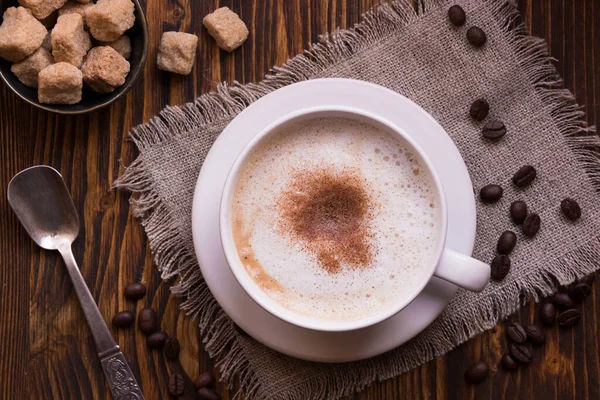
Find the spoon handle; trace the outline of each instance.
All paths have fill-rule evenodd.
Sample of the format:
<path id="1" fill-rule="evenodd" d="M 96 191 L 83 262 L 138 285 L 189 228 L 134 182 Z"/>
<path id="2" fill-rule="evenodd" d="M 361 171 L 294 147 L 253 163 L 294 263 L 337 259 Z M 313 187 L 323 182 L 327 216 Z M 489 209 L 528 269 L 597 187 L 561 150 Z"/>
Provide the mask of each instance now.
<path id="1" fill-rule="evenodd" d="M 103 370 L 111 391 L 113 399 L 128 399 L 143 400 L 144 396 L 126 360 L 119 347 L 114 340 L 82 276 L 73 255 L 70 245 L 58 247 L 65 262 L 75 290 L 94 339 Z"/>

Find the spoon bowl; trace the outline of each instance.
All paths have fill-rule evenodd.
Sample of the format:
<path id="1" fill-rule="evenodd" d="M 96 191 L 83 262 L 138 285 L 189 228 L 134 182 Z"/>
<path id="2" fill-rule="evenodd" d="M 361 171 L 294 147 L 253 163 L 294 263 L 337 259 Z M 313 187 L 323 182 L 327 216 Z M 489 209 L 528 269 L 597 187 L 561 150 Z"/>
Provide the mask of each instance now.
<path id="1" fill-rule="evenodd" d="M 48 250 L 57 250 L 63 246 L 70 246 L 79 234 L 79 219 L 70 194 L 59 172 L 50 166 L 36 166 L 24 170 L 18 174 L 10 181 L 7 192 L 9 202 L 20 221 L 33 240 L 41 247 Z"/>

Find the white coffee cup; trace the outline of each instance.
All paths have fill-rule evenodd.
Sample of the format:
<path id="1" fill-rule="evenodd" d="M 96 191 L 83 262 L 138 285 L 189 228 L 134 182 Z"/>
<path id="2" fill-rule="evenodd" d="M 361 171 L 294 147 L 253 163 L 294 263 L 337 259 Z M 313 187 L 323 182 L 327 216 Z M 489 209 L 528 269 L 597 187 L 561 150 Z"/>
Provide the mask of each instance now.
<path id="1" fill-rule="evenodd" d="M 221 198 L 219 221 L 221 243 L 229 266 L 233 274 L 246 293 L 258 304 L 268 312 L 277 317 L 292 324 L 309 329 L 324 331 L 346 331 L 364 328 L 378 323 L 398 313 L 414 300 L 434 275 L 470 291 L 482 291 L 489 281 L 490 273 L 489 265 L 463 254 L 458 253 L 445 247 L 448 223 L 447 206 L 443 187 L 437 173 L 427 155 L 415 142 L 412 138 L 390 122 L 369 112 L 348 107 L 328 106 L 303 109 L 290 114 L 270 125 L 256 135 L 239 154 L 228 175 Z M 270 135 L 277 134 L 278 127 L 288 123 L 317 118 L 329 118 L 342 117 L 373 125 L 391 134 L 399 135 L 412 150 L 420 156 L 433 178 L 440 207 L 439 241 L 431 263 L 423 267 L 425 271 L 418 285 L 411 288 L 411 293 L 403 295 L 396 304 L 379 312 L 355 321 L 342 321 L 326 320 L 297 313 L 286 308 L 267 295 L 248 274 L 245 267 L 241 261 L 234 241 L 232 227 L 232 202 L 238 177 L 249 154 Z"/>

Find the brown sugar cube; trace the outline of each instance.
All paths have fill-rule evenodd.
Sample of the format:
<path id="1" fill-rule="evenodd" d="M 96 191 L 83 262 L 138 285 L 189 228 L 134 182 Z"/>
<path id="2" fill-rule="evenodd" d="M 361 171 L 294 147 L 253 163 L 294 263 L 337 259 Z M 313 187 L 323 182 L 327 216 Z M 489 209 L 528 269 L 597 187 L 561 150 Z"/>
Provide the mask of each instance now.
<path id="1" fill-rule="evenodd" d="M 100 41 L 109 42 L 117 40 L 124 32 L 133 26 L 135 19 L 134 12 L 135 6 L 131 0 L 99 0 L 96 4 L 86 10 L 86 22 L 90 29 L 91 36 Z"/>
<path id="2" fill-rule="evenodd" d="M 237 48 L 247 39 L 249 32 L 246 26 L 236 13 L 232 11 L 227 7 L 221 7 L 205 17 L 203 21 L 204 26 L 208 29 L 209 34 L 214 38 L 221 49 L 231 52 Z"/>
<path id="3" fill-rule="evenodd" d="M 159 69 L 184 75 L 188 75 L 191 71 L 195 60 L 198 38 L 196 35 L 182 32 L 164 32 L 162 36 L 157 57 L 157 63 Z"/>
<path id="4" fill-rule="evenodd" d="M 87 51 L 91 48 L 91 42 L 89 34 L 84 29 L 82 16 L 76 13 L 62 15 L 58 18 L 57 23 L 53 29 L 51 34 L 52 54 L 56 62 L 68 62 L 79 68 Z"/>
<path id="5" fill-rule="evenodd" d="M 124 84 L 126 77 L 130 70 L 130 66 L 129 62 L 110 46 L 100 46 L 94 48 L 89 52 L 81 69 L 84 81 L 92 90 L 102 93 L 108 93 L 113 91 Z"/>
<path id="6" fill-rule="evenodd" d="M 49 51 L 42 47 L 41 47 L 31 55 L 23 60 L 12 65 L 11 70 L 24 85 L 36 88 L 38 87 L 38 75 L 41 70 L 48 66 L 53 64 L 54 60 Z"/>
<path id="7" fill-rule="evenodd" d="M 40 20 L 44 19 L 54 12 L 60 8 L 65 4 L 66 0 L 17 0 L 23 7 L 30 9 L 35 17 Z"/>
<path id="8" fill-rule="evenodd" d="M 38 78 L 38 99 L 40 103 L 53 104 L 66 104 L 68 105 L 75 104 L 81 101 L 82 94 L 83 78 L 82 72 L 72 64 L 64 62 L 60 62 L 49 66 L 40 71 Z"/>
<path id="9" fill-rule="evenodd" d="M 4 12 L 2 24 L 0 26 L 0 57 L 13 62 L 18 62 L 30 55 L 40 47 L 47 33 L 46 28 L 37 20 L 32 15 L 30 11 L 22 7 L 10 7 Z"/>
<path id="10" fill-rule="evenodd" d="M 94 5 L 89 3 L 83 4 L 70 0 L 65 3 L 63 7 L 58 10 L 58 16 L 66 14 L 76 13 L 80 14 L 82 18 L 85 26 L 86 22 L 86 17 L 85 19 L 86 10 Z"/>
<path id="11" fill-rule="evenodd" d="M 102 46 L 108 46 L 112 48 L 117 51 L 120 55 L 126 59 L 129 59 L 132 50 L 130 38 L 126 35 L 123 35 L 115 41 L 111 42 L 100 42 Z"/>

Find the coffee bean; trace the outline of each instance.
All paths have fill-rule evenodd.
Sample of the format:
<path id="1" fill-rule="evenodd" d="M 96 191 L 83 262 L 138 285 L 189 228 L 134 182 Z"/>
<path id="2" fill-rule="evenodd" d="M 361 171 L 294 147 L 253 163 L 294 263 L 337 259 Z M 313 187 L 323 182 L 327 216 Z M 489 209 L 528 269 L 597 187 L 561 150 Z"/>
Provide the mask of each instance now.
<path id="1" fill-rule="evenodd" d="M 166 357 L 171 360 L 176 360 L 179 356 L 180 350 L 180 346 L 179 342 L 176 338 L 171 337 L 167 338 L 164 344 L 164 352 Z"/>
<path id="2" fill-rule="evenodd" d="M 575 325 L 579 322 L 581 316 L 580 312 L 576 309 L 570 309 L 565 311 L 561 312 L 558 318 L 558 322 L 559 326 L 564 328 L 567 327 L 571 327 Z"/>
<path id="3" fill-rule="evenodd" d="M 515 185 L 521 188 L 524 188 L 529 186 L 537 176 L 537 171 L 533 166 L 529 165 L 525 165 L 520 168 L 513 176 L 512 181 Z"/>
<path id="4" fill-rule="evenodd" d="M 534 324 L 530 324 L 525 328 L 526 334 L 527 332 L 527 337 L 533 344 L 538 345 L 545 343 L 546 337 L 544 329 L 539 326 L 540 325 Z"/>
<path id="5" fill-rule="evenodd" d="M 570 220 L 575 221 L 581 217 L 581 209 L 578 203 L 573 199 L 569 198 L 565 198 L 565 199 L 561 201 L 561 209 L 564 215 Z"/>
<path id="6" fill-rule="evenodd" d="M 540 228 L 541 223 L 541 219 L 537 213 L 530 213 L 526 218 L 523 224 L 522 228 L 524 235 L 530 238 L 534 237 L 538 232 Z"/>
<path id="7" fill-rule="evenodd" d="M 141 283 L 129 283 L 125 288 L 124 293 L 126 298 L 133 300 L 138 300 L 144 297 L 146 293 L 146 287 Z"/>
<path id="8" fill-rule="evenodd" d="M 206 371 L 208 372 L 204 372 L 199 375 L 195 382 L 195 386 L 198 390 L 199 389 L 204 387 L 213 388 L 216 382 L 215 376 L 210 372 Z"/>
<path id="9" fill-rule="evenodd" d="M 518 200 L 511 203 L 510 210 L 510 216 L 512 220 L 515 224 L 522 224 L 526 218 L 528 213 L 526 202 Z"/>
<path id="10" fill-rule="evenodd" d="M 569 296 L 567 293 L 558 292 L 553 295 L 552 301 L 555 307 L 559 309 L 560 310 L 566 310 L 574 307 L 575 303 Z"/>
<path id="11" fill-rule="evenodd" d="M 484 99 L 481 98 L 474 101 L 470 108 L 470 115 L 473 119 L 477 121 L 481 121 L 486 118 L 489 112 L 490 107 L 488 102 Z"/>
<path id="12" fill-rule="evenodd" d="M 485 138 L 495 140 L 502 138 L 506 134 L 507 130 L 503 122 L 499 121 L 492 121 L 485 124 L 482 130 L 482 134 Z"/>
<path id="13" fill-rule="evenodd" d="M 516 370 L 518 367 L 518 365 L 514 359 L 510 354 L 506 354 L 502 356 L 501 362 L 504 368 L 508 370 Z"/>
<path id="14" fill-rule="evenodd" d="M 121 311 L 114 315 L 112 319 L 112 324 L 114 327 L 123 328 L 128 327 L 132 324 L 135 319 L 135 316 L 132 312 L 128 311 Z"/>
<path id="15" fill-rule="evenodd" d="M 168 384 L 168 389 L 171 395 L 175 396 L 179 396 L 183 395 L 185 386 L 185 382 L 183 377 L 179 374 L 174 374 L 169 377 Z"/>
<path id="16" fill-rule="evenodd" d="M 585 283 L 577 283 L 569 292 L 569 297 L 577 304 L 578 304 L 582 303 L 585 298 L 591 294 L 591 287 Z"/>
<path id="17" fill-rule="evenodd" d="M 487 41 L 487 37 L 485 33 L 481 28 L 474 26 L 470 28 L 469 28 L 466 35 L 468 40 L 473 46 L 478 48 L 483 46 L 486 42 Z"/>
<path id="18" fill-rule="evenodd" d="M 148 347 L 155 349 L 158 348 L 162 348 L 168 338 L 167 334 L 163 332 L 156 332 L 147 336 L 146 340 Z"/>
<path id="19" fill-rule="evenodd" d="M 511 264 L 511 259 L 506 255 L 500 254 L 496 255 L 491 264 L 491 276 L 493 280 L 500 281 L 504 279 L 510 270 Z"/>
<path id="20" fill-rule="evenodd" d="M 489 203 L 498 201 L 503 195 L 503 190 L 501 186 L 494 184 L 490 184 L 483 187 L 480 191 L 480 197 L 482 201 Z"/>
<path id="21" fill-rule="evenodd" d="M 507 333 L 510 339 L 514 342 L 520 344 L 524 343 L 527 339 L 527 334 L 524 328 L 518 323 L 511 323 L 507 329 Z"/>
<path id="22" fill-rule="evenodd" d="M 221 400 L 221 396 L 213 390 L 208 388 L 202 388 L 197 391 L 198 396 L 200 400 Z"/>
<path id="23" fill-rule="evenodd" d="M 533 358 L 532 350 L 526 345 L 522 344 L 517 344 L 515 343 L 510 346 L 510 353 L 514 360 L 522 364 L 527 364 L 531 362 Z"/>
<path id="24" fill-rule="evenodd" d="M 471 365 L 466 371 L 464 375 L 464 378 L 467 383 L 474 384 L 478 384 L 484 381 L 487 377 L 489 373 L 489 368 L 486 362 L 481 361 Z"/>
<path id="25" fill-rule="evenodd" d="M 448 13 L 448 17 L 450 21 L 453 25 L 458 27 L 464 25 L 464 24 L 466 20 L 466 15 L 464 10 L 458 5 L 454 5 L 449 8 Z"/>
<path id="26" fill-rule="evenodd" d="M 151 334 L 157 331 L 158 327 L 158 321 L 156 312 L 150 308 L 145 308 L 140 311 L 138 318 L 138 326 L 141 331 L 147 335 Z"/>
<path id="27" fill-rule="evenodd" d="M 498 253 L 503 254 L 510 254 L 515 246 L 517 241 L 517 237 L 515 233 L 511 231 L 506 231 L 501 234 L 498 240 L 497 245 L 497 249 Z"/>
<path id="28" fill-rule="evenodd" d="M 540 321 L 546 325 L 551 326 L 554 324 L 556 317 L 556 310 L 553 304 L 548 302 L 546 302 L 541 305 L 539 312 Z"/>

